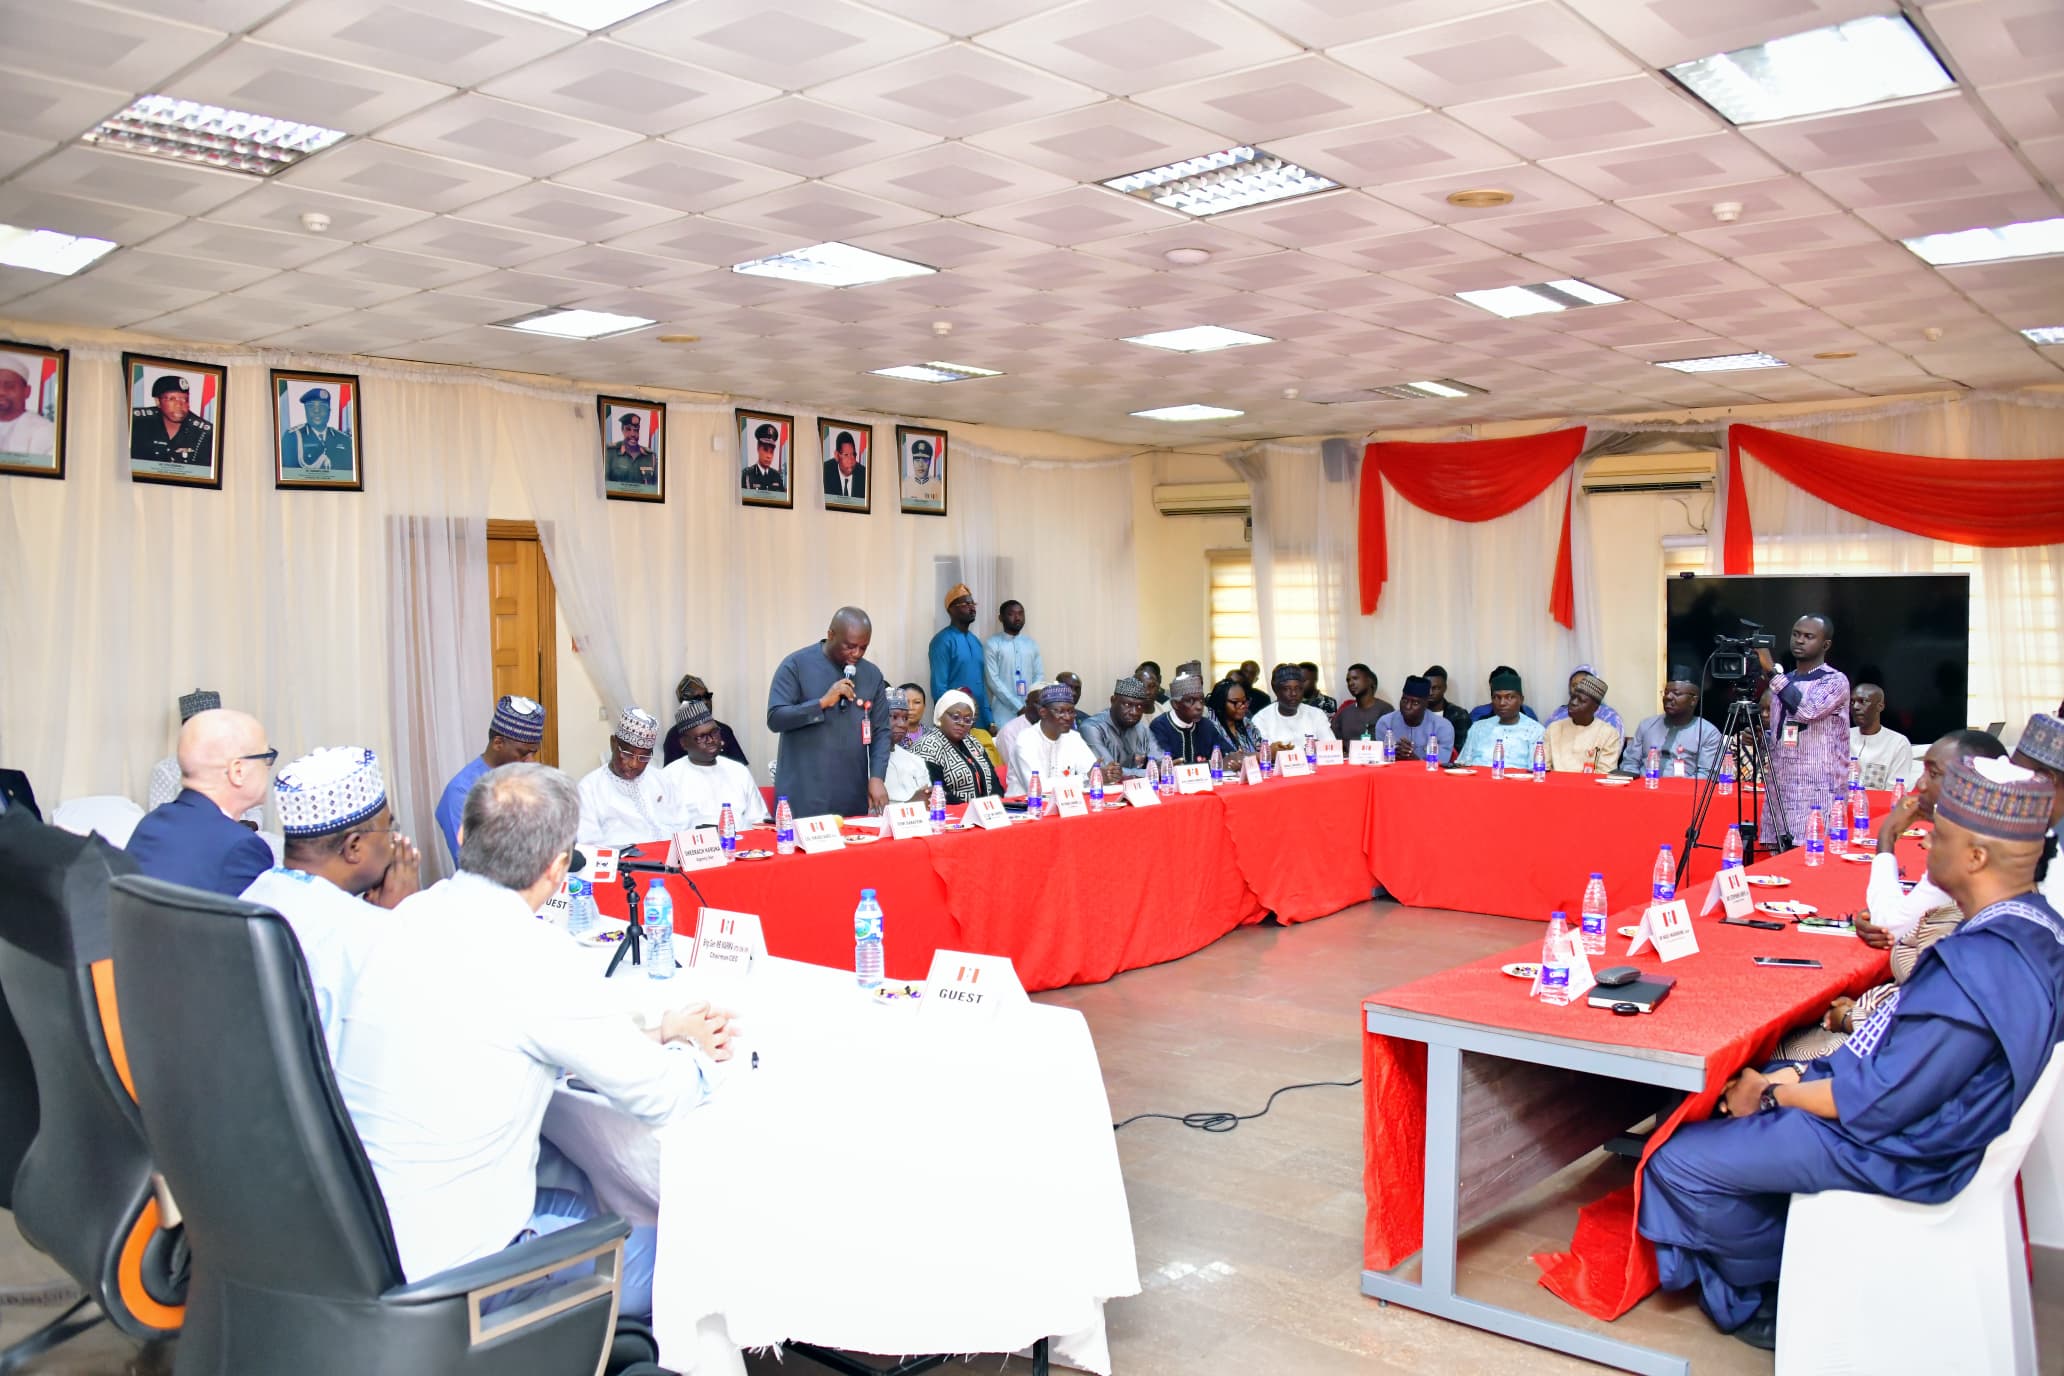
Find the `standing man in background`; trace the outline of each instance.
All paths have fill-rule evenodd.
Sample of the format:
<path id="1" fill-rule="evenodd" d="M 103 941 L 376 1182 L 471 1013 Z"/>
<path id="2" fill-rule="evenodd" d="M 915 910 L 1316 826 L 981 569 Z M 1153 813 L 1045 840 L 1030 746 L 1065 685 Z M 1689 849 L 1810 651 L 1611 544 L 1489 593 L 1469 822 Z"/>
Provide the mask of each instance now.
<path id="1" fill-rule="evenodd" d="M 1789 673 L 1777 670 L 1768 649 L 1757 650 L 1763 672 L 1771 675 L 1764 700 L 1769 722 L 1769 784 L 1775 795 L 1775 810 L 1786 844 L 1804 843 L 1811 808 L 1821 806 L 1826 821 L 1833 806 L 1846 803 L 1848 753 L 1847 710 L 1851 694 L 1846 676 L 1826 663 L 1832 640 L 1832 619 L 1822 613 L 1806 613 L 1795 622 L 1789 637 L 1794 667 Z"/>
<path id="2" fill-rule="evenodd" d="M 1023 633 L 1026 617 L 1022 602 L 1010 599 L 1000 606 L 998 619 L 1003 631 L 988 638 L 985 644 L 985 671 L 991 722 L 1006 723 L 1024 708 L 1030 685 L 1044 680 L 1043 658 L 1037 641 Z"/>
<path id="3" fill-rule="evenodd" d="M 1850 720 L 1849 747 L 1851 756 L 1860 760 L 1862 785 L 1869 790 L 1888 790 L 1895 778 L 1913 778 L 1916 771 L 1910 739 L 1884 726 L 1882 720 L 1886 704 L 1882 687 L 1871 683 L 1858 683 L 1852 690 L 1849 701 Z"/>
<path id="4" fill-rule="evenodd" d="M 992 719 L 984 704 L 985 646 L 971 629 L 978 607 L 967 584 L 958 583 L 946 593 L 945 604 L 950 624 L 936 632 L 929 643 L 930 697 L 937 702 L 949 691 L 965 692 L 976 705 L 976 728 L 988 733 Z"/>
<path id="5" fill-rule="evenodd" d="M 790 653 L 776 669 L 769 691 L 766 724 L 778 736 L 776 782 L 797 817 L 821 814 L 862 815 L 883 810 L 888 800 L 885 781 L 892 744 L 886 680 L 880 670 L 864 658 L 872 637 L 871 618 L 860 608 L 848 606 L 836 611 L 823 641 Z"/>

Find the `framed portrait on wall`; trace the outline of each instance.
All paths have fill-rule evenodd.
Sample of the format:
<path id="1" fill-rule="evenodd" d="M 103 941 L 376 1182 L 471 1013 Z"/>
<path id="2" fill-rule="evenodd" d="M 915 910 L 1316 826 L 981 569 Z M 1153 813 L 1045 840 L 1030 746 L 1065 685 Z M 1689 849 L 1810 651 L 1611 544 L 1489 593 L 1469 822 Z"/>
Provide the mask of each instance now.
<path id="1" fill-rule="evenodd" d="M 734 411 L 738 431 L 740 465 L 739 487 L 742 504 L 786 508 L 793 506 L 792 465 L 794 429 L 793 417 L 738 408 Z"/>
<path id="2" fill-rule="evenodd" d="M 123 373 L 130 416 L 128 466 L 132 481 L 217 488 L 222 486 L 222 415 L 228 374 L 225 366 L 124 352 Z"/>
<path id="3" fill-rule="evenodd" d="M 869 480 L 872 469 L 872 426 L 821 417 L 818 422 L 823 479 L 824 506 L 828 510 L 867 514 L 871 509 Z"/>
<path id="4" fill-rule="evenodd" d="M 63 479 L 65 472 L 65 454 L 68 359 L 67 351 L 0 340 L 0 474 Z"/>
<path id="5" fill-rule="evenodd" d="M 900 465 L 901 510 L 905 513 L 947 515 L 948 463 L 948 437 L 945 431 L 899 425 L 896 430 Z"/>
<path id="6" fill-rule="evenodd" d="M 361 385 L 357 376 L 272 369 L 271 375 L 274 410 L 275 488 L 363 491 L 363 457 L 360 440 Z"/>
<path id="7" fill-rule="evenodd" d="M 665 404 L 657 402 L 619 397 L 597 396 L 597 412 L 601 435 L 604 495 L 609 500 L 665 502 Z"/>

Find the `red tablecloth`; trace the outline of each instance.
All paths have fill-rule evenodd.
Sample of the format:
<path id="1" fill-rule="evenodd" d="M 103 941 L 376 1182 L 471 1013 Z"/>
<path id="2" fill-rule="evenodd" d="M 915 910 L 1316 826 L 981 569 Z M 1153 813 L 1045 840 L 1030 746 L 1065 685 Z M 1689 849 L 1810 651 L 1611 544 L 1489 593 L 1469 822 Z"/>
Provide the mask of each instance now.
<path id="1" fill-rule="evenodd" d="M 1698 1055 L 1706 1065 L 1706 1087 L 1685 1100 L 1649 1139 L 1643 1160 L 1682 1122 L 1707 1118 L 1726 1080 L 1741 1066 L 1769 1059 L 1786 1030 L 1817 1019 L 1834 996 L 1857 993 L 1887 978 L 1887 958 L 1855 938 L 1722 926 L 1717 909 L 1696 923 L 1700 952 L 1662 967 L 1648 951 L 1636 963 L 1679 979 L 1669 999 L 1652 1015 L 1625 1019 L 1580 1003 L 1558 1008 L 1532 1000 L 1526 983 L 1500 973 L 1503 963 L 1539 960 L 1538 943 L 1527 944 L 1369 997 L 1363 1006 L 1433 1014 L 1506 1029 Z M 1425 1123 L 1425 1044 L 1365 1032 L 1365 1265 L 1387 1271 L 1418 1250 L 1422 1239 Z M 1640 1301 L 1657 1286 L 1653 1251 L 1635 1230 L 1640 1175 L 1633 1183 L 1582 1209 L 1569 1252 L 1536 1254 L 1544 1285 L 1586 1313 L 1612 1320 Z M 1848 912 L 1862 906 L 1869 868 L 1834 860 L 1810 870 L 1796 850 L 1752 868 L 1793 878 L 1790 888 L 1756 891 L 1759 900 L 1775 896 L 1810 902 L 1825 912 Z M 1802 956 L 1822 960 L 1822 970 L 1759 967 L 1750 960 L 1756 955 Z M 1629 942 L 1614 932 L 1602 963 L 1619 964 Z M 1706 884 L 1684 891 L 1694 915 L 1704 902 Z M 1638 906 L 1615 916 L 1614 928 L 1639 921 Z M 1903 856 L 1915 871 L 1917 851 Z"/>
<path id="2" fill-rule="evenodd" d="M 1239 871 L 1263 908 L 1288 924 L 1331 914 L 1370 898 L 1374 886 L 1366 853 L 1372 792 L 1370 776 L 1383 771 L 1358 767 L 1326 768 L 1309 777 L 1273 780 L 1259 787 L 1231 786 L 1219 791 L 1228 843 Z"/>

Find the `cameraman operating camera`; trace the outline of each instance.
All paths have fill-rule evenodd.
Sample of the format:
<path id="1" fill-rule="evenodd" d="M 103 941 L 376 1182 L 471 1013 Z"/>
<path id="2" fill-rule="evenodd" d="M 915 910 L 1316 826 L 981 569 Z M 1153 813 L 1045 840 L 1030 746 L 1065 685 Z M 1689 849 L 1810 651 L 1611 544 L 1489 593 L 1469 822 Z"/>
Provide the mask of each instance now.
<path id="1" fill-rule="evenodd" d="M 1849 754 L 1848 724 L 1849 680 L 1825 662 L 1833 640 L 1832 620 L 1824 612 L 1802 615 L 1790 630 L 1790 647 L 1794 666 L 1790 673 L 1776 669 L 1769 649 L 1756 650 L 1761 669 L 1770 676 L 1763 698 L 1769 724 L 1767 782 L 1771 797 L 1767 800 L 1787 846 L 1805 838 L 1810 810 L 1817 804 L 1831 827 L 1834 821 L 1833 808 L 1846 805 Z"/>

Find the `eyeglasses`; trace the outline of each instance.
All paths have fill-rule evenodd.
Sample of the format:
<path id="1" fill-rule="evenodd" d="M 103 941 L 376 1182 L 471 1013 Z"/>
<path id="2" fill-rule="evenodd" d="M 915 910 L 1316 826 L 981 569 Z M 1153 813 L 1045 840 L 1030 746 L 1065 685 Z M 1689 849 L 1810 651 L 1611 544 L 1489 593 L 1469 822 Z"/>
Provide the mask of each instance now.
<path id="1" fill-rule="evenodd" d="M 236 757 L 236 761 L 262 761 L 269 769 L 275 764 L 280 753 L 277 748 L 271 748 L 260 753 L 248 754 Z"/>

